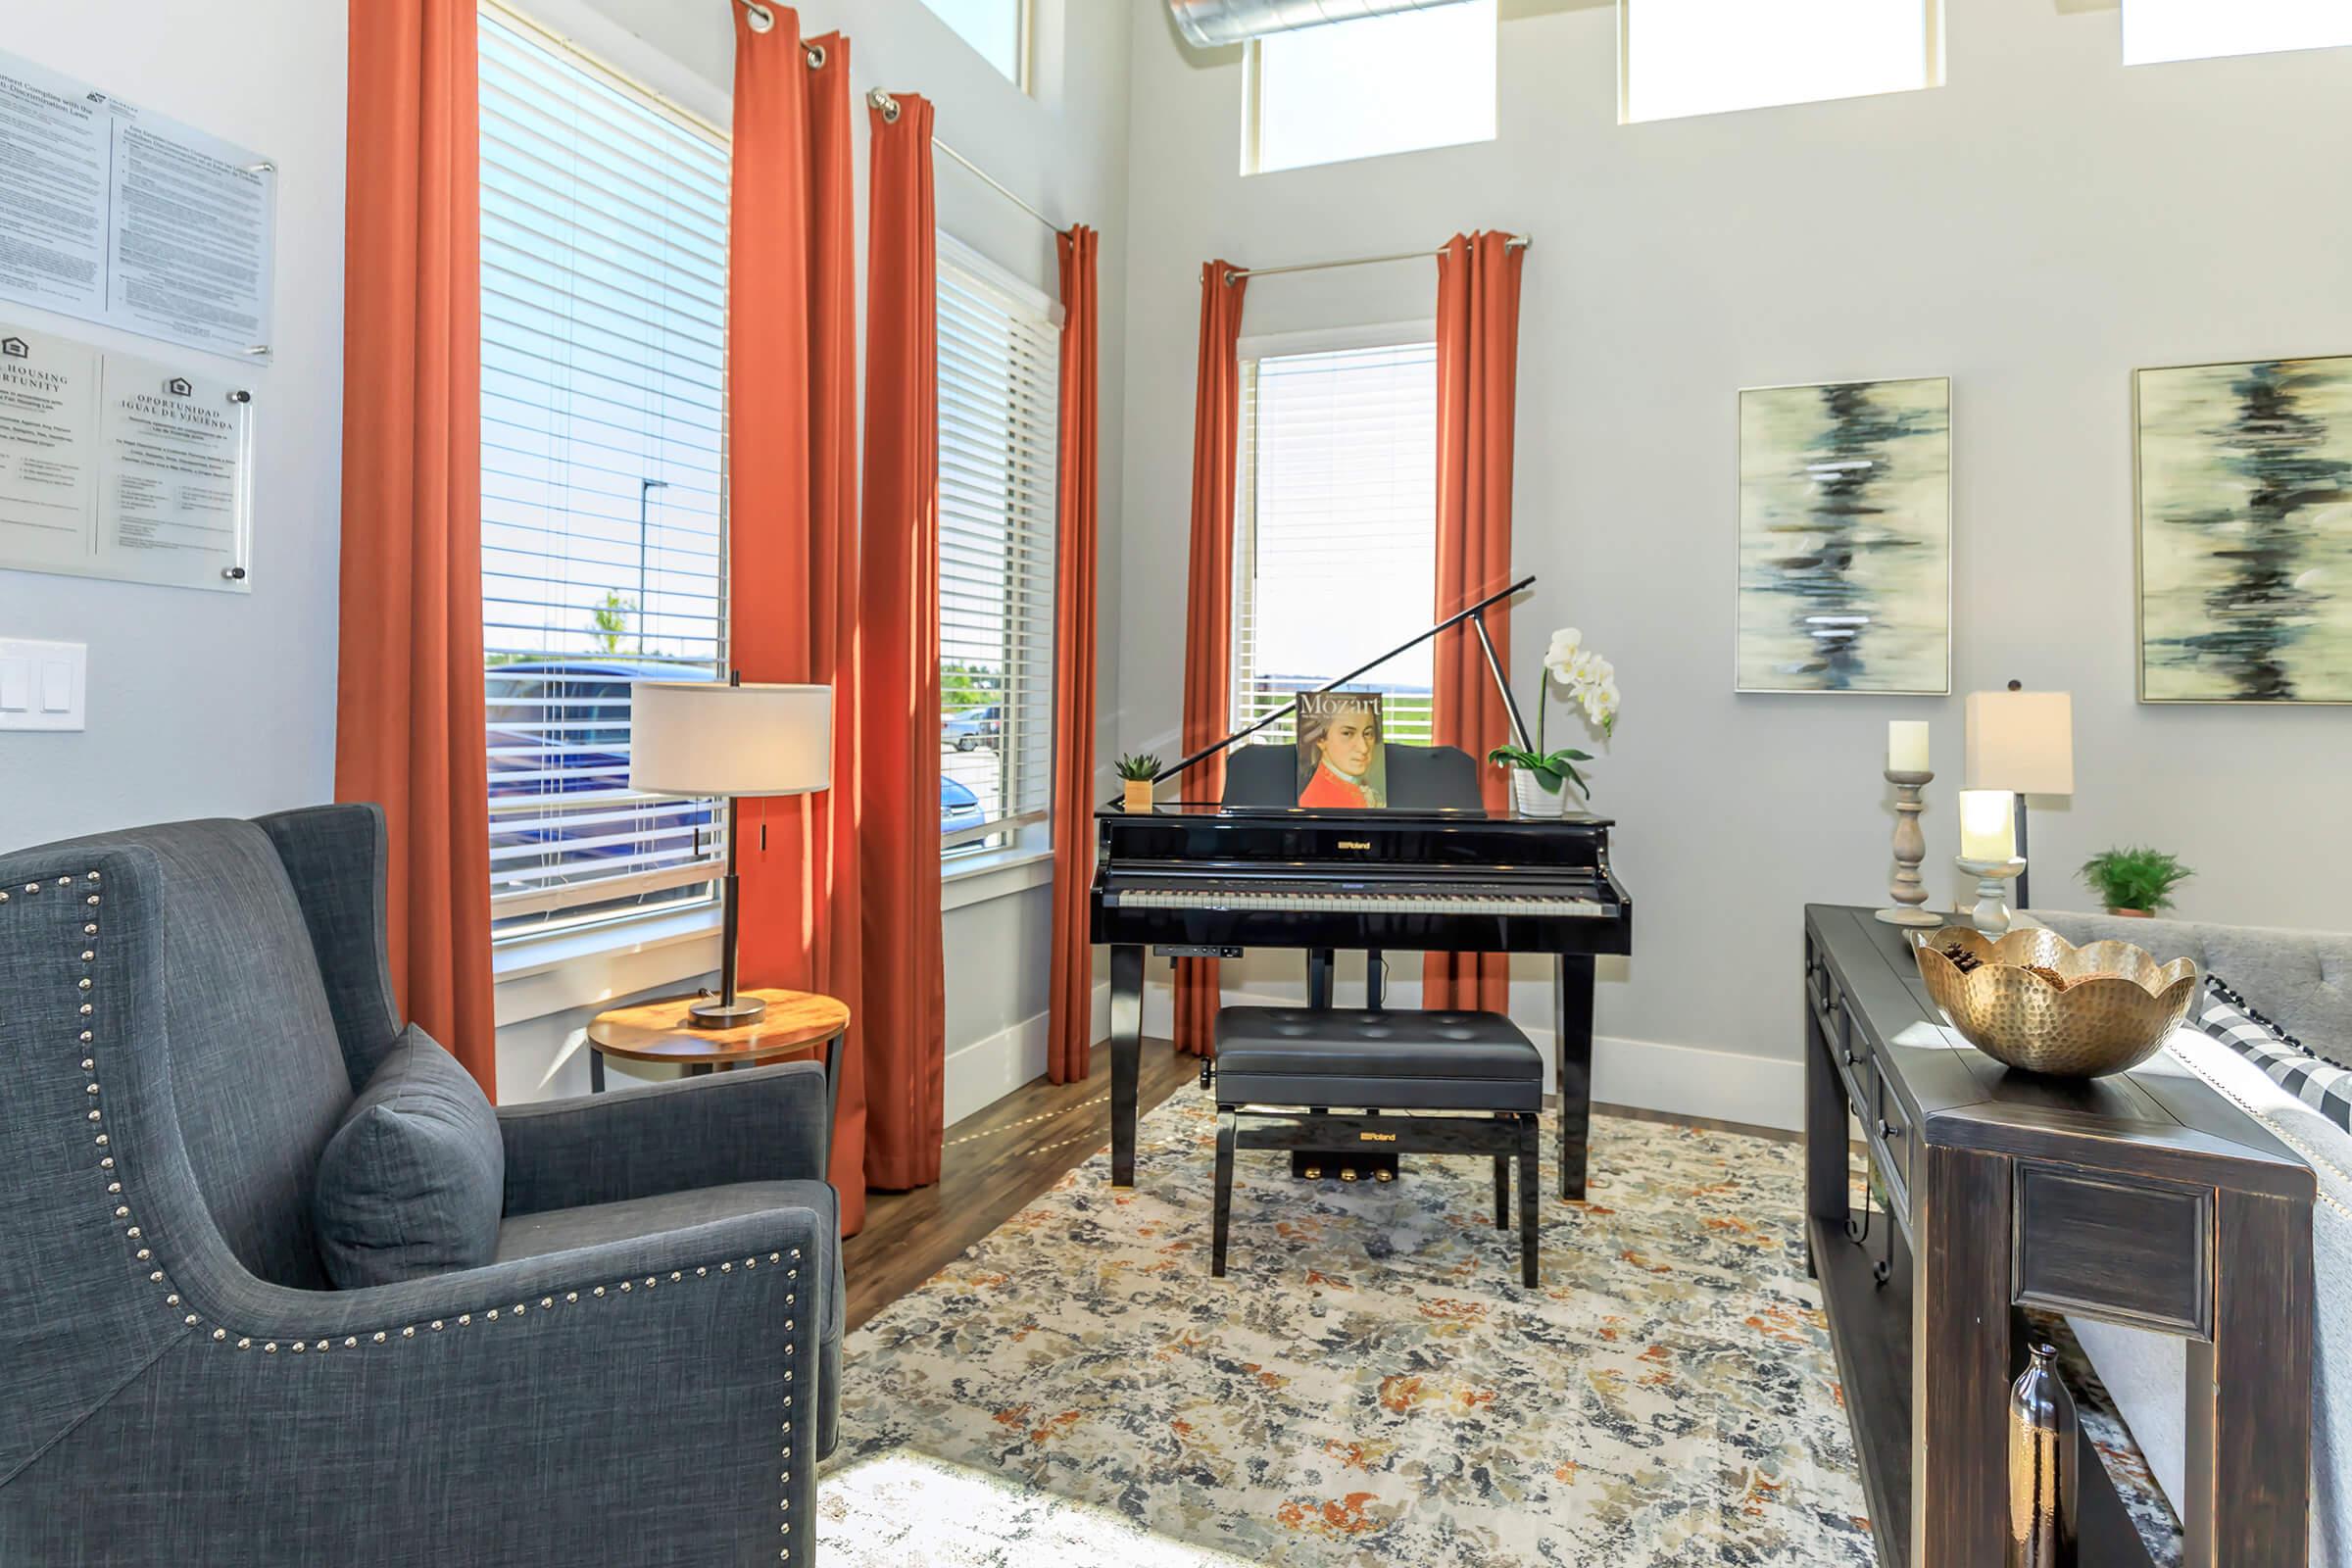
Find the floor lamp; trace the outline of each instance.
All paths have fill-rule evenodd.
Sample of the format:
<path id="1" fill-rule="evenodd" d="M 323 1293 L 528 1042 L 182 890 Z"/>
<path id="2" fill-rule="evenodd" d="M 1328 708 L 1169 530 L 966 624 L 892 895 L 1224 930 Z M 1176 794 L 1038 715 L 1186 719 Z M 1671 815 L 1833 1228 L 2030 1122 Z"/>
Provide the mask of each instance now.
<path id="1" fill-rule="evenodd" d="M 740 798 L 804 794 L 827 789 L 831 772 L 832 690 L 820 685 L 743 684 L 738 674 L 725 684 L 710 681 L 641 681 L 631 683 L 630 789 L 641 793 L 694 799 L 726 799 L 726 866 L 723 883 L 721 994 L 692 1004 L 689 1021 L 706 1028 L 730 1028 L 752 1023 L 764 1014 L 764 1001 L 738 995 L 739 880 L 737 876 Z"/>
<path id="2" fill-rule="evenodd" d="M 2072 795 L 2074 788 L 2070 693 L 2027 691 L 2015 680 L 2003 692 L 1973 692 L 1966 698 L 1964 790 L 2007 790 L 2014 795 L 2016 856 L 2028 861 L 2016 882 L 2016 907 L 2029 906 L 2029 854 L 2027 795 Z"/>

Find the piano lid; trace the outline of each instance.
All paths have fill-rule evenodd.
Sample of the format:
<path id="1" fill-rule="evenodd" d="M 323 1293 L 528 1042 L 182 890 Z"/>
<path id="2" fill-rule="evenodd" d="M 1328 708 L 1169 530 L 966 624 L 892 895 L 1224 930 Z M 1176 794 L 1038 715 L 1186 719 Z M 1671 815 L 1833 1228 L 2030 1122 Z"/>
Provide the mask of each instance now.
<path id="1" fill-rule="evenodd" d="M 1328 683 L 1317 691 L 1335 691 L 1383 663 L 1459 624 L 1467 622 L 1478 639 L 1490 672 L 1504 703 L 1513 741 L 1524 748 L 1532 744 L 1484 621 L 1482 612 L 1531 588 L 1537 580 L 1532 573 L 1457 612 L 1395 648 Z M 1151 781 L 1156 786 L 1291 715 L 1297 708 L 1296 699 L 1250 724 L 1159 770 Z"/>

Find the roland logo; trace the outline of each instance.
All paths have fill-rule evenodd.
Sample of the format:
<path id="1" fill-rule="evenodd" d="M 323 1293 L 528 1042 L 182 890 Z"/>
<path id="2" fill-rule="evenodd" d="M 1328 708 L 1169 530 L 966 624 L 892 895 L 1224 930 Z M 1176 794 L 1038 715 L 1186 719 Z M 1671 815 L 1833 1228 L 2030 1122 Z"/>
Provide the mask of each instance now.
<path id="1" fill-rule="evenodd" d="M 1337 848 L 1344 850 L 1369 851 L 1372 847 L 1370 841 L 1341 839 L 1337 843 Z"/>
<path id="2" fill-rule="evenodd" d="M 1358 1133 L 1359 1141 L 1379 1143 L 1394 1143 L 1397 1141 L 1398 1134 L 1374 1131 L 1362 1131 Z"/>

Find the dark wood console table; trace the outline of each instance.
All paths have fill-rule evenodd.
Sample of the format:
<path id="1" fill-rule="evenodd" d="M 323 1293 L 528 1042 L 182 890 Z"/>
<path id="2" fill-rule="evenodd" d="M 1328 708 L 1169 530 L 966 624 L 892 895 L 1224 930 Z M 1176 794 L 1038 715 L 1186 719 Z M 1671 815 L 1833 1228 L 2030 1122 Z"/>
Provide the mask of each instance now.
<path id="1" fill-rule="evenodd" d="M 2312 1172 L 2260 1124 L 2195 1077 L 2144 1071 L 2084 1082 L 2015 1073 L 1966 1044 L 1929 1001 L 1902 932 L 1860 908 L 1813 905 L 1806 909 L 1805 1048 L 1808 1240 L 1843 1385 L 1882 1566 L 1893 1568 L 1999 1568 L 2005 1556 L 2007 1389 L 2024 1362 L 2023 1307 L 2035 1307 L 2175 1335 L 2188 1340 L 2186 1549 L 2191 1568 L 2299 1567 L 2307 1562 L 2313 1336 Z M 2081 1563 L 2114 1568 L 2149 1561 L 2087 1440 L 2079 1450 Z M 1862 1126 L 1881 1200 L 1854 1216 L 1849 1197 L 1849 1108 Z"/>

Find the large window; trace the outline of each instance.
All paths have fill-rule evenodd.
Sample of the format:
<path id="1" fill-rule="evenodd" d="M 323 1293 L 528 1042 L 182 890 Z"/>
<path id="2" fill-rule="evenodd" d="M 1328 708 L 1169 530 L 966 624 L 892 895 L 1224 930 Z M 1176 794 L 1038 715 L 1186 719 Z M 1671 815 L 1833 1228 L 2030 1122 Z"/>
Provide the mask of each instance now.
<path id="1" fill-rule="evenodd" d="M 1279 32 L 1249 44 L 1245 96 L 1244 172 L 1263 172 L 1494 139 L 1496 114 L 1496 0 L 1465 0 L 1456 4 Z"/>
<path id="2" fill-rule="evenodd" d="M 1435 617 L 1436 356 L 1433 342 L 1244 358 L 1242 368 L 1242 442 L 1236 514 L 1233 722 L 1238 729 L 1351 670 L 1428 626 Z M 1430 737 L 1431 651 L 1427 644 L 1349 682 L 1349 689 L 1381 692 L 1387 739 L 1426 744 Z M 1256 739 L 1289 743 L 1296 733 L 1287 719 Z"/>
<path id="3" fill-rule="evenodd" d="M 2137 65 L 2218 57 L 2352 45 L 2352 0 L 2125 0 L 2122 14 L 2125 63 Z"/>
<path id="4" fill-rule="evenodd" d="M 502 935 L 707 897 L 717 819 L 710 802 L 656 801 L 628 792 L 631 680 L 715 677 L 724 655 L 722 371 L 728 151 L 722 139 L 506 13 L 485 5 L 480 29 L 482 260 L 482 532 L 493 911 Z"/>
<path id="5" fill-rule="evenodd" d="M 1045 820 L 1051 796 L 1058 335 L 1052 305 L 1042 296 L 943 234 L 938 257 L 941 595 L 942 842 L 948 853 L 1005 846 L 1022 825 Z"/>
<path id="6" fill-rule="evenodd" d="M 1940 0 L 1620 0 L 1621 119 L 1631 122 L 1918 89 L 1941 84 Z"/>
<path id="7" fill-rule="evenodd" d="M 924 4 L 1012 82 L 1026 89 L 1028 84 L 1029 35 L 1031 0 L 923 0 Z"/>

